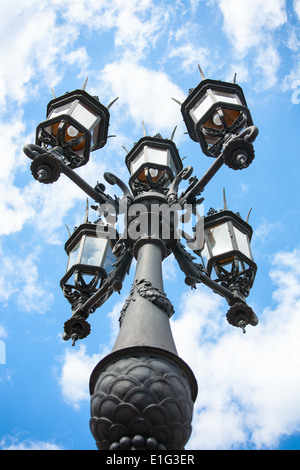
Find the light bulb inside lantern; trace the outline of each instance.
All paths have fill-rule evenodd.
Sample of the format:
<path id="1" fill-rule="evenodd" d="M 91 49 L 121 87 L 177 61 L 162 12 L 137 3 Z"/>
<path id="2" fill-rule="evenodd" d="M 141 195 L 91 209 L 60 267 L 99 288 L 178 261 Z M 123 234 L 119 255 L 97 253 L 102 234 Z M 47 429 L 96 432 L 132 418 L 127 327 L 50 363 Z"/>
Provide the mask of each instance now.
<path id="1" fill-rule="evenodd" d="M 71 137 L 75 137 L 77 136 L 79 132 L 75 127 L 71 126 L 69 126 L 67 130 L 68 135 Z"/>
<path id="2" fill-rule="evenodd" d="M 150 167 L 149 172 L 151 176 L 152 177 L 156 177 L 158 174 L 158 170 L 153 168 L 151 168 Z"/>
<path id="3" fill-rule="evenodd" d="M 220 126 L 222 125 L 222 122 L 218 113 L 216 113 L 214 114 L 212 119 L 215 125 Z"/>

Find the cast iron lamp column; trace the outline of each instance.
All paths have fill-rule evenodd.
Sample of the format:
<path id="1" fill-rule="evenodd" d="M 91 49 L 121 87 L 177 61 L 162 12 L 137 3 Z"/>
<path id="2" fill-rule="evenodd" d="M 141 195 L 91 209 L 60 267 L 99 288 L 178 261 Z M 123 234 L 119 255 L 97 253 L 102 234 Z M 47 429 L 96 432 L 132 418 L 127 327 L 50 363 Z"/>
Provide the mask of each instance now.
<path id="1" fill-rule="evenodd" d="M 191 370 L 178 356 L 169 323 L 169 317 L 173 312 L 173 308 L 163 292 L 162 272 L 161 267 L 164 248 L 156 241 L 147 240 L 141 243 L 137 251 L 137 264 L 134 282 L 130 295 L 122 311 L 120 320 L 121 326 L 112 354 L 103 359 L 92 373 L 90 384 L 91 398 L 91 429 L 99 448 L 112 450 L 135 449 L 161 450 L 166 449 L 183 449 L 190 436 L 194 402 L 197 394 L 197 383 Z M 160 301 L 164 308 L 159 306 Z M 157 300 L 157 306 L 153 301 Z"/>

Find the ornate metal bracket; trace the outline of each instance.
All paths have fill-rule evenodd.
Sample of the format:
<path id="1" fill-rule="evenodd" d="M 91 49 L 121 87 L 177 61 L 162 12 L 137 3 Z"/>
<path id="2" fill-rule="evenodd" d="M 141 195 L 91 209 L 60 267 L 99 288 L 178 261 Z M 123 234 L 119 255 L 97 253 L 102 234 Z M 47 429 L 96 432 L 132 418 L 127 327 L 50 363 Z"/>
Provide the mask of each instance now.
<path id="1" fill-rule="evenodd" d="M 76 335 L 73 339 L 73 343 L 78 339 L 82 339 L 90 333 L 86 320 L 90 314 L 95 312 L 98 308 L 102 306 L 109 297 L 116 291 L 120 292 L 125 277 L 129 270 L 133 256 L 127 251 L 123 250 L 114 264 L 114 269 L 110 272 L 97 291 L 85 297 L 81 297 L 77 290 L 73 294 L 73 298 L 67 298 L 71 302 L 76 302 L 73 315 L 65 324 L 65 332 L 63 337 L 66 341 L 71 338 L 74 327 L 76 330 Z M 82 333 L 81 336 L 78 331 L 81 327 Z"/>
<path id="2" fill-rule="evenodd" d="M 122 205 L 126 207 L 130 206 L 134 198 L 130 190 L 126 184 L 119 178 L 115 175 L 109 172 L 105 172 L 104 174 L 104 178 L 110 185 L 114 185 L 117 184 L 122 191 L 123 193 L 123 197 L 118 201 L 122 204 L 119 204 L 119 210 Z"/>
<path id="3" fill-rule="evenodd" d="M 153 287 L 151 282 L 144 279 L 136 280 L 133 282 L 131 290 L 123 306 L 119 320 L 120 324 L 121 325 L 127 309 L 131 301 L 135 301 L 134 295 L 137 291 L 137 294 L 151 302 L 159 308 L 166 312 L 169 318 L 175 313 L 173 305 L 167 297 L 165 293 L 154 287 Z"/>
<path id="4" fill-rule="evenodd" d="M 171 185 L 166 196 L 167 201 L 170 206 L 176 202 L 177 202 L 177 196 L 179 184 L 180 184 L 182 180 L 184 180 L 188 179 L 191 175 L 193 171 L 193 166 L 189 166 L 180 171 L 171 184 Z"/>
<path id="5" fill-rule="evenodd" d="M 177 261 L 181 270 L 186 274 L 185 283 L 193 288 L 196 288 L 196 283 L 203 283 L 209 287 L 215 292 L 226 298 L 227 301 L 229 302 L 233 300 L 235 296 L 233 292 L 219 284 L 215 281 L 210 278 L 206 273 L 202 265 L 194 262 L 195 257 L 186 251 L 183 245 L 179 241 L 173 251 L 175 258 Z"/>

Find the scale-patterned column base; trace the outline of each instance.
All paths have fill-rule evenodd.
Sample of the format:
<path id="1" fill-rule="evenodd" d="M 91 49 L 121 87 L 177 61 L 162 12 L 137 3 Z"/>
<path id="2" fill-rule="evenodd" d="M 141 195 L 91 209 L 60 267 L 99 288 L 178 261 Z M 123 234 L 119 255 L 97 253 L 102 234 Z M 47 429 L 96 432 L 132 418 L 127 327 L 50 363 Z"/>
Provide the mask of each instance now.
<path id="1" fill-rule="evenodd" d="M 177 356 L 161 349 L 142 347 L 133 347 L 114 352 L 102 360 L 93 371 L 90 382 L 91 402 L 91 418 L 90 422 L 91 430 L 99 450 L 150 450 L 183 449 L 190 437 L 193 408 L 197 393 L 197 384 L 191 369 Z"/>

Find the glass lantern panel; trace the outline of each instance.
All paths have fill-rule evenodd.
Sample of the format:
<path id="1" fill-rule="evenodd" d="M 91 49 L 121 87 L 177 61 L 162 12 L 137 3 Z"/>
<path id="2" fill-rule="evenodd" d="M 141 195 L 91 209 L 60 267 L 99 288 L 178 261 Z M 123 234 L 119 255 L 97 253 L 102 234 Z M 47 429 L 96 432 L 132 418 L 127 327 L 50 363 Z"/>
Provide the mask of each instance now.
<path id="1" fill-rule="evenodd" d="M 213 102 L 213 101 L 211 97 L 208 93 L 209 92 L 205 92 L 205 93 L 195 105 L 191 108 L 190 113 L 191 117 L 196 124 L 210 108 L 212 106 Z"/>
<path id="2" fill-rule="evenodd" d="M 249 258 L 252 259 L 252 258 L 248 241 L 248 239 L 247 235 L 239 230 L 235 227 L 234 226 L 234 231 L 237 243 L 238 249 L 241 252 Z"/>
<path id="3" fill-rule="evenodd" d="M 236 93 L 228 92 L 217 90 L 212 90 L 213 93 L 215 97 L 215 100 L 219 102 L 234 104 L 241 105 L 241 102 L 237 94 Z"/>
<path id="4" fill-rule="evenodd" d="M 108 274 L 113 268 L 112 264 L 116 261 L 116 258 L 112 251 L 112 248 L 111 243 L 109 243 L 107 253 L 103 267 Z"/>
<path id="5" fill-rule="evenodd" d="M 47 118 L 47 119 L 51 119 L 57 116 L 64 114 L 68 114 L 69 110 L 73 104 L 73 102 L 69 102 L 65 104 L 56 108 L 53 108 Z"/>
<path id="6" fill-rule="evenodd" d="M 76 138 L 77 139 L 82 136 L 85 135 L 81 132 L 75 127 L 67 121 L 66 120 L 65 127 L 65 131 L 62 138 L 63 142 L 69 142 Z M 61 121 L 57 122 L 56 122 L 50 126 L 45 127 L 45 131 L 53 136 L 57 139 L 58 137 L 58 129 L 61 123 Z M 76 152 L 78 154 L 82 153 L 82 152 L 85 146 L 85 140 L 84 140 L 77 145 L 72 147 L 72 150 Z"/>
<path id="7" fill-rule="evenodd" d="M 239 98 L 239 96 L 235 93 L 216 90 L 208 90 L 204 94 L 196 104 L 190 111 L 190 114 L 195 123 L 196 123 L 203 117 L 214 103 L 220 102 L 237 105 L 241 105 L 242 104 Z"/>
<path id="8" fill-rule="evenodd" d="M 103 266 L 105 254 L 107 248 L 108 240 L 103 238 L 95 237 L 90 237 L 86 236 L 85 239 L 83 248 L 81 256 L 80 263 L 92 266 Z"/>
<path id="9" fill-rule="evenodd" d="M 174 161 L 172 157 L 170 157 L 170 163 L 169 165 L 175 176 L 177 173 L 177 169 Z"/>
<path id="10" fill-rule="evenodd" d="M 143 149 L 132 161 L 131 164 L 131 175 L 133 175 L 140 167 L 145 161 L 145 154 Z"/>
<path id="11" fill-rule="evenodd" d="M 165 166 L 169 166 L 168 155 L 169 153 L 167 149 L 162 149 L 150 147 L 147 147 L 147 163 L 152 163 L 161 165 Z"/>
<path id="12" fill-rule="evenodd" d="M 79 255 L 80 242 L 78 242 L 73 249 L 69 252 L 69 256 L 67 268 L 67 271 L 75 264 L 78 262 L 78 253 Z"/>
<path id="13" fill-rule="evenodd" d="M 70 115 L 83 126 L 87 129 L 91 129 L 95 126 L 97 121 L 98 115 L 94 113 L 94 112 L 87 108 L 79 102 Z"/>
<path id="14" fill-rule="evenodd" d="M 212 256 L 215 256 L 232 251 L 233 247 L 232 245 L 232 241 L 229 229 L 229 225 L 226 223 L 224 223 L 219 225 L 212 227 L 206 229 L 207 240 Z"/>

